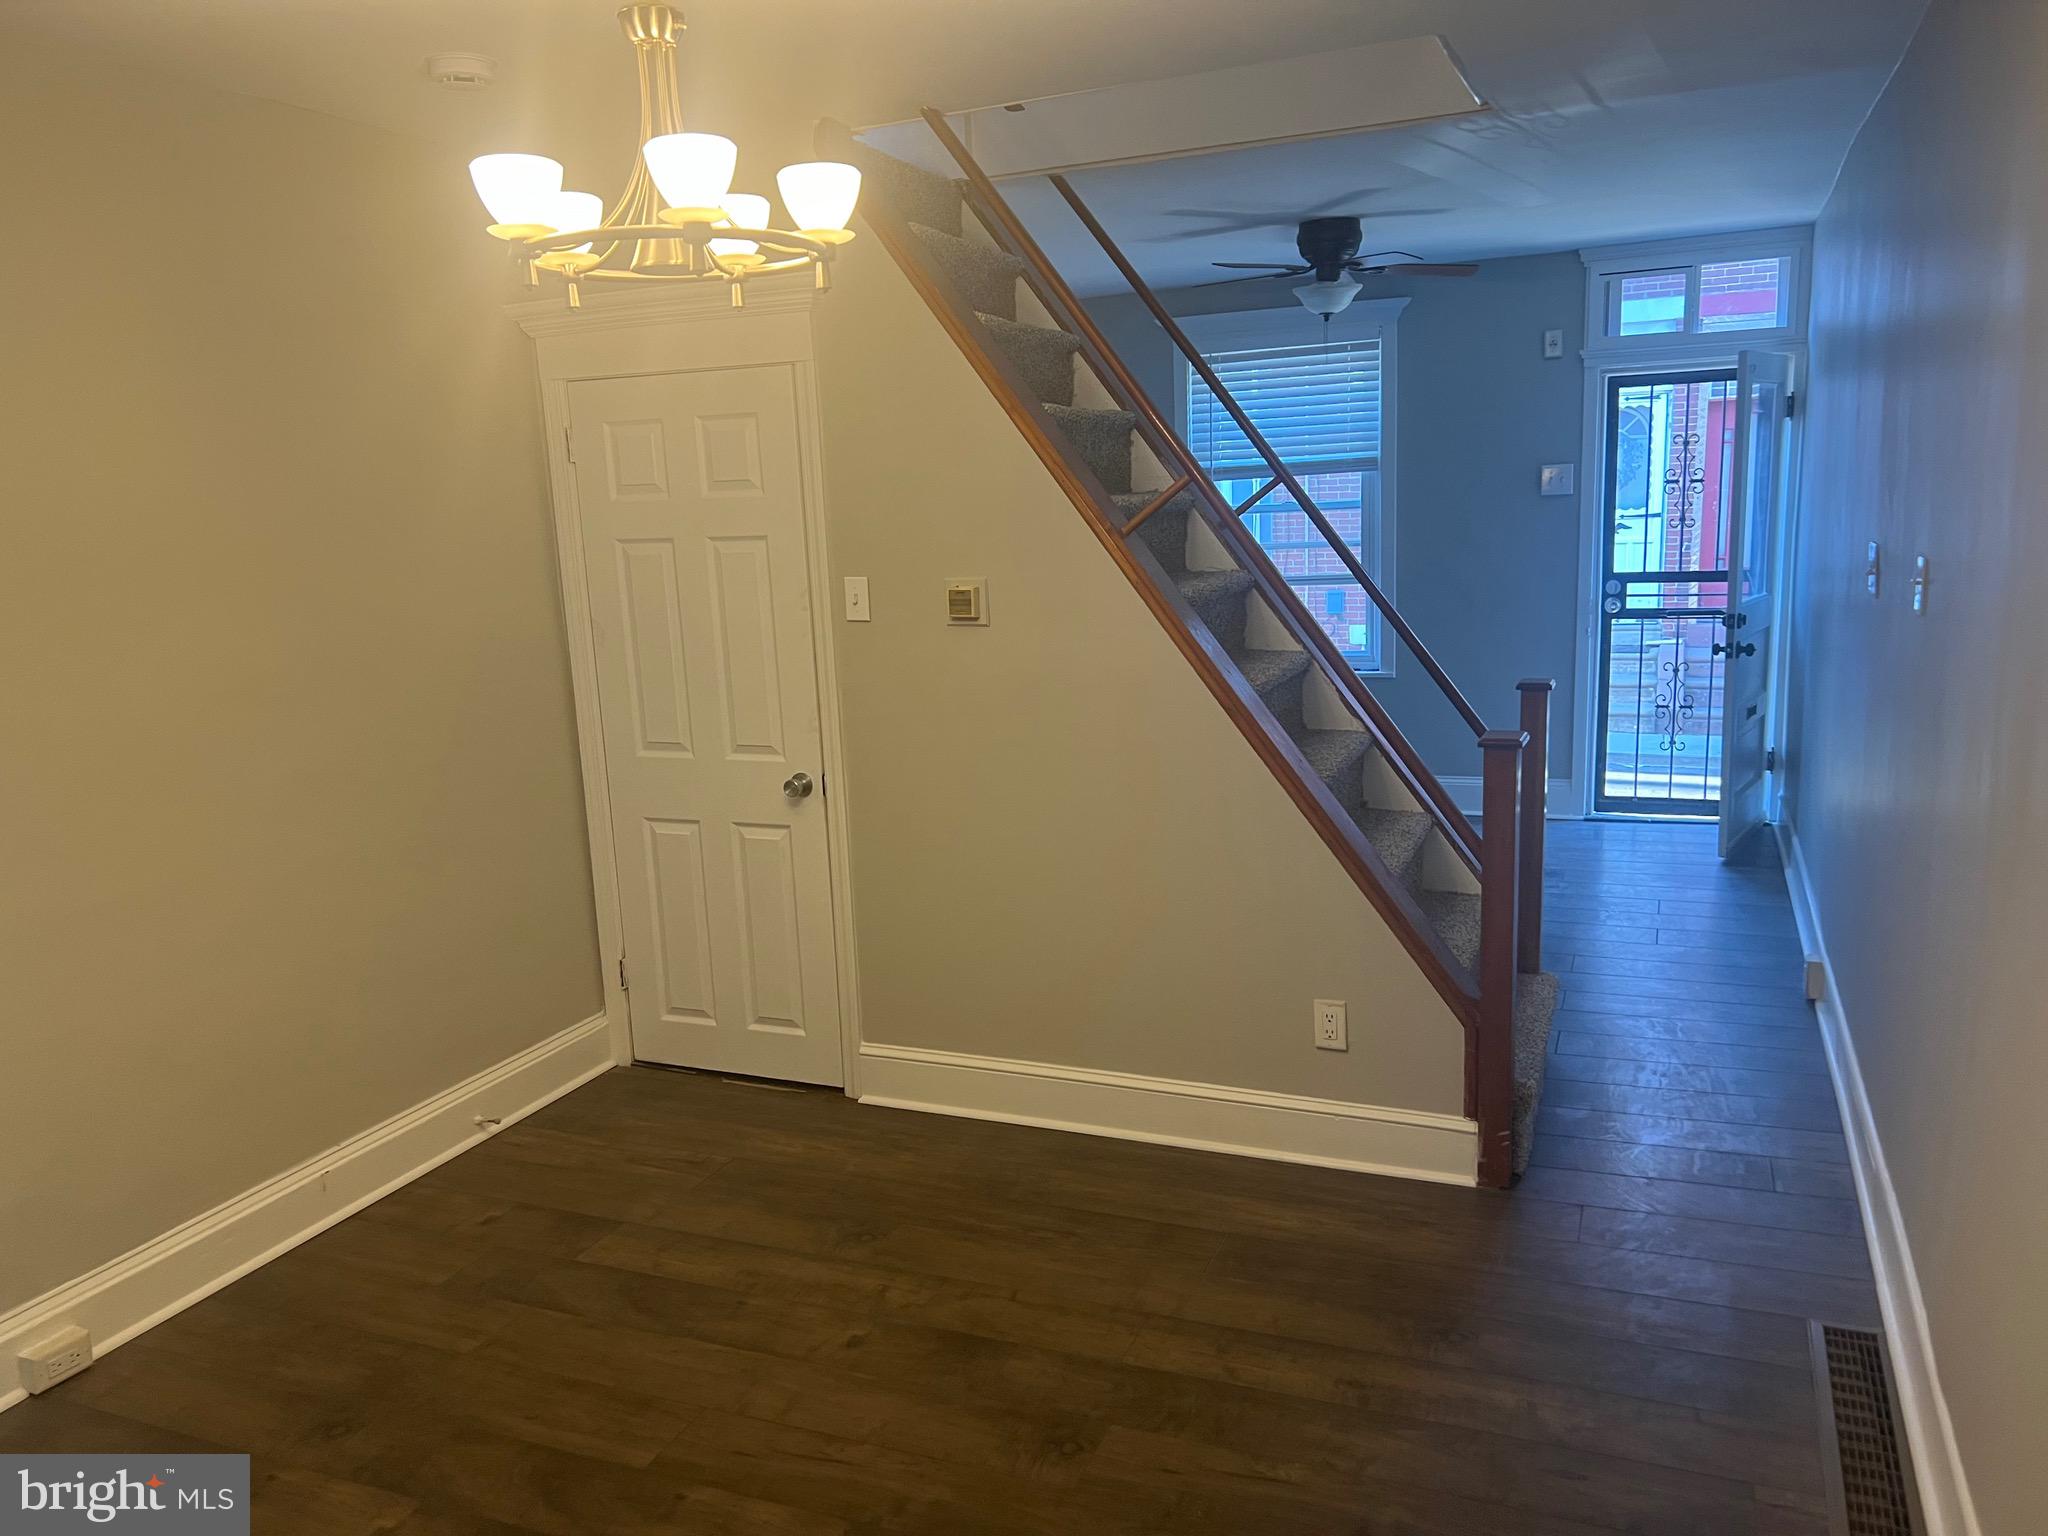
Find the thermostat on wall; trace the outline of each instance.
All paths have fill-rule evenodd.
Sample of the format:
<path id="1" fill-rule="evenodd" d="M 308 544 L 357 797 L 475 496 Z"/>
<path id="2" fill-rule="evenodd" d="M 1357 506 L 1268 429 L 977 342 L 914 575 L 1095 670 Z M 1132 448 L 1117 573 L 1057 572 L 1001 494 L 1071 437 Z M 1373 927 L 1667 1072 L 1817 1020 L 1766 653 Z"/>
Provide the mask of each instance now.
<path id="1" fill-rule="evenodd" d="M 988 624 L 985 579 L 949 581 L 946 591 L 946 614 L 948 623 L 954 625 L 984 625 Z"/>

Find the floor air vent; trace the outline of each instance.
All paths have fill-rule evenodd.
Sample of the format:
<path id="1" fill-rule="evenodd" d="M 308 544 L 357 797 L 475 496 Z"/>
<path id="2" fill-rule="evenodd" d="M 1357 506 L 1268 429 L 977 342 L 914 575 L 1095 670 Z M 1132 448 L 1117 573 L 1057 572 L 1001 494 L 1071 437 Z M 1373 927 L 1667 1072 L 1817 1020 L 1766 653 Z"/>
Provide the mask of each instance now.
<path id="1" fill-rule="evenodd" d="M 1824 1453 L 1829 1463 L 1831 1500 L 1837 1531 L 1846 1536 L 1917 1536 L 1919 1530 L 1881 1335 L 1872 1331 L 1815 1322 L 1812 1329 L 1815 1367 L 1819 1377 Z"/>

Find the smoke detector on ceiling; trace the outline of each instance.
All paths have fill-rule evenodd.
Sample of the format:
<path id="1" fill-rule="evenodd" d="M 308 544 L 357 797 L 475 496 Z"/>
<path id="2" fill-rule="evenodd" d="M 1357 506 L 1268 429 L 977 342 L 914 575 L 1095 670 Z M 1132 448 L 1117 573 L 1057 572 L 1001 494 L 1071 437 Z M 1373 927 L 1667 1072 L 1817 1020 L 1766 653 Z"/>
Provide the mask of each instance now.
<path id="1" fill-rule="evenodd" d="M 496 78 L 497 64 L 494 59 L 478 54 L 461 52 L 431 54 L 425 61 L 425 73 L 434 82 L 447 88 L 461 90 L 477 90 L 489 86 Z"/>

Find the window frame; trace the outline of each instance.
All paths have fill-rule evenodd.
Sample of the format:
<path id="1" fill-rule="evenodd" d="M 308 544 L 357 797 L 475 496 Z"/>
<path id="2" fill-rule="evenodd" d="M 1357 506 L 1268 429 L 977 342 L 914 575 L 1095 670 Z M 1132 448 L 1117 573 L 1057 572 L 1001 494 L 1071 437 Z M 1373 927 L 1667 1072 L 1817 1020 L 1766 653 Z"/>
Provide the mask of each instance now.
<path id="1" fill-rule="evenodd" d="M 1410 300 L 1403 296 L 1355 300 L 1328 323 L 1331 340 L 1354 341 L 1377 338 L 1380 345 L 1379 455 L 1373 471 L 1333 469 L 1328 472 L 1365 472 L 1377 477 L 1376 514 L 1369 522 L 1361 512 L 1360 558 L 1391 605 L 1396 602 L 1399 375 L 1398 318 Z M 1323 321 L 1296 305 L 1179 317 L 1180 326 L 1201 354 L 1254 347 L 1312 343 L 1323 338 Z M 1372 665 L 1353 667 L 1361 677 L 1387 678 L 1395 675 L 1395 656 L 1384 617 L 1373 608 Z M 1192 370 L 1185 356 L 1174 350 L 1173 425 L 1184 443 L 1189 440 L 1189 383 Z"/>
<path id="2" fill-rule="evenodd" d="M 1586 299 L 1587 335 L 1584 357 L 1609 357 L 1654 351 L 1665 358 L 1695 353 L 1717 355 L 1739 347 L 1778 347 L 1804 339 L 1806 333 L 1811 242 L 1810 228 L 1785 228 L 1706 238 L 1670 240 L 1581 250 L 1587 276 Z M 1729 262 L 1783 260 L 1786 325 L 1751 329 L 1696 330 L 1701 308 L 1701 267 Z M 1609 279 L 1629 274 L 1677 270 L 1686 272 L 1685 330 L 1625 336 L 1607 334 L 1610 321 Z"/>

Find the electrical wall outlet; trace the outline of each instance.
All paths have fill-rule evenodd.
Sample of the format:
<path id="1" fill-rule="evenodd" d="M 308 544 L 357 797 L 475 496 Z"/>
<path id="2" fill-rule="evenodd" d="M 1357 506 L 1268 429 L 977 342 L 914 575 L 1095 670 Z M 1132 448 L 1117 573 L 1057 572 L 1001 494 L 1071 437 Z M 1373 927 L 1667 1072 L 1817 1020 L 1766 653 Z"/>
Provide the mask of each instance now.
<path id="1" fill-rule="evenodd" d="M 38 1341 L 24 1350 L 19 1357 L 21 1379 L 28 1392 L 41 1393 L 84 1370 L 93 1363 L 91 1337 L 86 1329 L 70 1325 Z"/>
<path id="2" fill-rule="evenodd" d="M 1348 1033 L 1345 1001 L 1319 999 L 1314 1001 L 1314 1043 L 1319 1050 L 1348 1051 Z"/>
<path id="3" fill-rule="evenodd" d="M 1544 332 L 1543 339 L 1542 356 L 1547 360 L 1563 359 L 1564 353 L 1564 334 L 1562 329 L 1549 329 Z"/>

